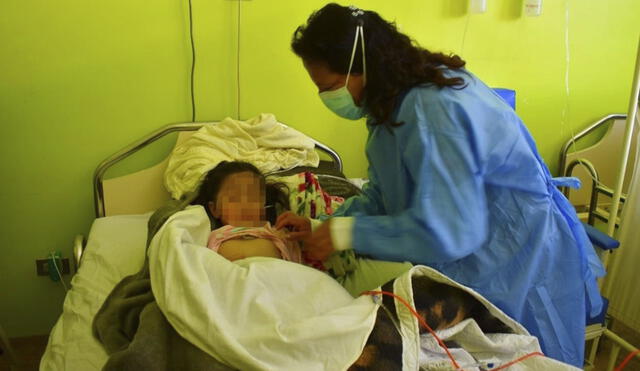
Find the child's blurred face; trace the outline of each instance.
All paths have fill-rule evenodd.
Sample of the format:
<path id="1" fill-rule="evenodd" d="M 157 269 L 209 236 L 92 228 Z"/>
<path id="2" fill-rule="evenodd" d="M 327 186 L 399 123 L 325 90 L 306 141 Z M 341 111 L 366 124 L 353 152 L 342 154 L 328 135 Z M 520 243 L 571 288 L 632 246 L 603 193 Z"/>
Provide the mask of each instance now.
<path id="1" fill-rule="evenodd" d="M 219 189 L 216 199 L 209 203 L 209 207 L 213 216 L 217 218 L 225 225 L 229 225 L 247 227 L 260 226 L 265 220 L 265 199 L 264 188 L 260 178 L 256 175 L 250 172 L 241 172 L 227 176 Z"/>

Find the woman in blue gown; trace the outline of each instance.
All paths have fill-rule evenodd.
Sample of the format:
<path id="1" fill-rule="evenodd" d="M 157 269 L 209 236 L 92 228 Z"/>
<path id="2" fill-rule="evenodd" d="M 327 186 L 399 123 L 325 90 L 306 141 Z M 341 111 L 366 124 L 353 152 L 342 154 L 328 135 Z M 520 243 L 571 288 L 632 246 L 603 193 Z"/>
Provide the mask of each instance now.
<path id="1" fill-rule="evenodd" d="M 327 107 L 342 117 L 353 119 L 366 117 L 368 132 L 366 154 L 369 162 L 368 183 L 360 196 L 351 198 L 326 222 L 315 230 L 306 244 L 310 256 L 324 260 L 335 251 L 348 248 L 381 260 L 405 261 L 434 267 L 453 279 L 478 291 L 537 336 L 546 355 L 582 368 L 586 311 L 598 312 L 602 305 L 595 278 L 605 273 L 571 205 L 556 188 L 561 183 L 552 178 L 524 124 L 509 105 L 464 67 L 465 62 L 458 57 L 431 52 L 418 46 L 375 12 L 329 4 L 311 15 L 306 25 L 299 27 L 293 36 L 292 49 L 302 60 Z"/>

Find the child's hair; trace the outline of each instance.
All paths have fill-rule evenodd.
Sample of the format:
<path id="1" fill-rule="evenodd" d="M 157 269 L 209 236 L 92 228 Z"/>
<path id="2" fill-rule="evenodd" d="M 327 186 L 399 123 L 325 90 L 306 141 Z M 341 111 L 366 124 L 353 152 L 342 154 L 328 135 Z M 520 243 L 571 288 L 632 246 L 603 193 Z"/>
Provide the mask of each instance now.
<path id="1" fill-rule="evenodd" d="M 271 224 L 275 224 L 278 214 L 283 211 L 289 209 L 288 189 L 285 184 L 276 182 L 268 182 L 260 170 L 250 163 L 238 161 L 227 162 L 223 161 L 207 173 L 199 189 L 198 194 L 192 204 L 201 205 L 204 207 L 211 221 L 212 228 L 217 228 L 223 225 L 221 221 L 214 217 L 209 210 L 208 203 L 216 198 L 222 184 L 227 177 L 233 174 L 245 172 L 249 172 L 256 175 L 265 191 L 265 215 L 267 219 Z"/>

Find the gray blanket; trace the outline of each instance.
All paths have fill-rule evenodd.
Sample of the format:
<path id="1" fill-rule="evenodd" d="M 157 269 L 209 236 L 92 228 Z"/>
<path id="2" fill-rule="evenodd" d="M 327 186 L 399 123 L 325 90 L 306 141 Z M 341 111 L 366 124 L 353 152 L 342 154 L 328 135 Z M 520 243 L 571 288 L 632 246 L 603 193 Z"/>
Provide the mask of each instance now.
<path id="1" fill-rule="evenodd" d="M 232 369 L 204 352 L 181 337 L 168 322 L 156 303 L 151 290 L 151 286 L 148 257 L 138 273 L 126 277 L 116 285 L 99 310 L 93 322 L 93 334 L 104 347 L 109 357 L 103 370 L 152 370 L 156 371 L 185 370 L 219 371 Z M 147 248 L 155 234 L 170 216 L 186 207 L 193 199 L 194 194 L 188 194 L 181 200 L 171 201 L 165 206 L 157 210 L 151 217 L 148 224 Z"/>

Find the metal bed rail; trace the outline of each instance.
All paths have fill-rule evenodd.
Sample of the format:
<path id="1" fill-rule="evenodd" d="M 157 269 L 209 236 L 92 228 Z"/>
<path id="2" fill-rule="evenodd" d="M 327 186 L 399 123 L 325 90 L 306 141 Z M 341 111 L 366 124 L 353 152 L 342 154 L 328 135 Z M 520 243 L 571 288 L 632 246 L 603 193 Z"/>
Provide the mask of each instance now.
<path id="1" fill-rule="evenodd" d="M 96 169 L 93 176 L 94 204 L 96 217 L 105 217 L 104 195 L 103 182 L 105 173 L 110 167 L 137 152 L 148 145 L 158 140 L 171 133 L 186 131 L 196 131 L 205 125 L 215 124 L 215 122 L 205 122 L 201 123 L 184 123 L 170 124 L 153 132 L 118 151 L 101 162 Z M 328 146 L 312 138 L 309 138 L 314 144 L 317 149 L 331 157 L 334 166 L 338 171 L 342 172 L 343 168 L 343 164 L 341 159 L 337 152 Z M 287 124 L 278 123 L 288 128 Z"/>

